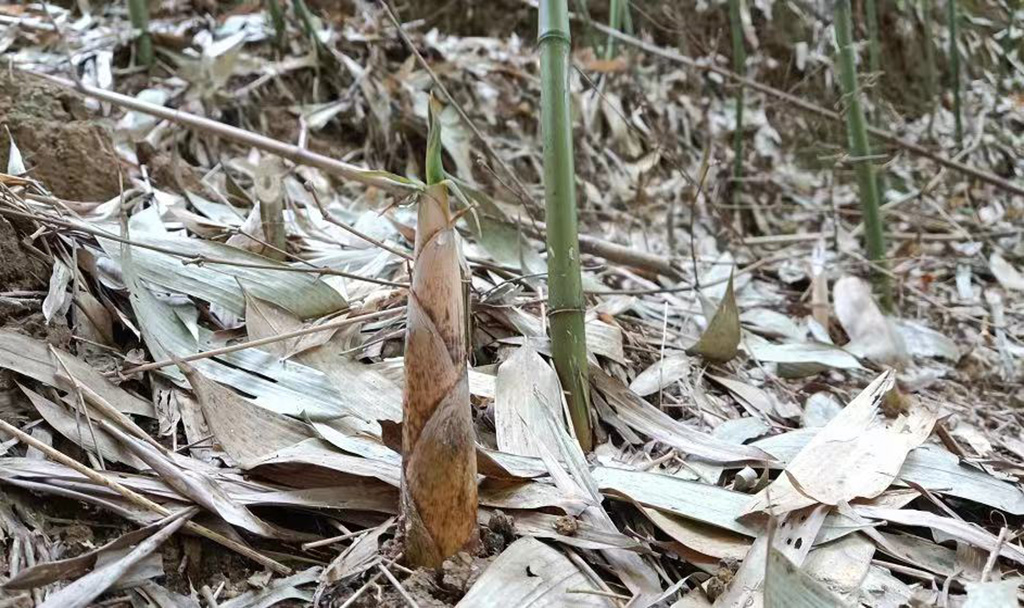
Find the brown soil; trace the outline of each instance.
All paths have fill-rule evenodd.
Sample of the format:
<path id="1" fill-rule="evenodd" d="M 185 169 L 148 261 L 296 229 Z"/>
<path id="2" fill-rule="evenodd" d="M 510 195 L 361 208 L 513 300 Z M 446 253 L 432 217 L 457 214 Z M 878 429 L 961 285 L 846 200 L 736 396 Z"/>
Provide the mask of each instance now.
<path id="1" fill-rule="evenodd" d="M 4 218 L 0 218 L 0 276 L 0 291 L 28 291 L 45 289 L 50 275 L 47 265 L 40 260 L 29 255 L 21 244 L 19 235 L 14 226 Z"/>
<path id="2" fill-rule="evenodd" d="M 5 70 L 0 76 L 0 124 L 5 124 L 12 134 L 30 175 L 39 181 L 56 196 L 72 200 L 104 201 L 119 193 L 118 161 L 112 145 L 110 131 L 102 122 L 92 119 L 88 110 L 74 93 L 36 79 L 22 76 L 13 79 Z M 10 142 L 5 130 L 0 137 L 0 170 L 6 171 Z"/>

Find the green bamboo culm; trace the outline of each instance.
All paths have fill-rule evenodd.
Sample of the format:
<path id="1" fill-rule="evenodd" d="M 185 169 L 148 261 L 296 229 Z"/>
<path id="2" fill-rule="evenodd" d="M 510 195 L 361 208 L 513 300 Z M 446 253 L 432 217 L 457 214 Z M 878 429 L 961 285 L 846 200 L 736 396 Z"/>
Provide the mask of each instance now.
<path id="1" fill-rule="evenodd" d="M 622 31 L 628 34 L 632 34 L 632 22 L 629 10 L 629 5 L 628 0 L 611 0 L 609 7 L 609 28 L 618 31 Z M 605 48 L 604 59 L 609 60 L 615 57 L 615 48 L 616 38 L 609 34 Z"/>
<path id="2" fill-rule="evenodd" d="M 286 25 L 284 13 L 279 0 L 266 0 L 267 10 L 270 20 L 275 32 L 274 39 L 275 45 L 280 48 L 284 46 L 286 31 Z"/>
<path id="3" fill-rule="evenodd" d="M 741 83 L 737 89 L 735 103 L 735 120 L 736 124 L 733 144 L 734 150 L 733 183 L 732 197 L 734 205 L 739 205 L 742 188 L 743 166 L 743 152 L 744 134 L 743 123 L 745 99 L 745 88 Z M 742 0 L 728 0 L 732 44 L 733 70 L 738 74 L 746 77 L 746 54 L 742 27 L 741 4 Z"/>
<path id="4" fill-rule="evenodd" d="M 878 17 L 877 4 L 878 0 L 865 0 L 865 15 L 866 25 L 869 41 L 869 68 L 872 74 L 878 74 L 881 68 Z"/>
<path id="5" fill-rule="evenodd" d="M 590 400 L 584 318 L 585 306 L 583 297 L 578 239 L 572 131 L 568 84 L 569 76 L 570 34 L 566 0 L 541 0 L 539 7 L 539 44 L 541 60 L 541 127 L 543 142 L 546 210 L 549 318 L 553 360 L 565 394 L 576 436 L 584 451 L 590 452 L 593 442 L 589 411 Z"/>
<path id="6" fill-rule="evenodd" d="M 892 309 L 892 298 L 891 287 L 887 273 L 887 263 L 877 180 L 871 158 L 871 151 L 864 112 L 861 102 L 856 69 L 856 51 L 852 38 L 852 24 L 850 0 L 837 0 L 834 21 L 839 58 L 840 78 L 844 100 L 844 109 L 847 122 L 849 153 L 853 160 L 858 183 L 865 226 L 865 238 L 868 257 L 876 265 L 873 274 L 883 307 L 887 311 Z"/>
<path id="7" fill-rule="evenodd" d="M 926 74 L 926 94 L 928 99 L 930 116 L 928 124 L 928 132 L 931 137 L 936 101 L 938 93 L 937 74 L 937 68 L 934 55 L 934 46 L 932 26 L 932 0 L 922 0 L 922 9 L 921 13 Z"/>
<path id="8" fill-rule="evenodd" d="M 963 147 L 963 132 L 961 106 L 960 57 L 958 42 L 958 29 L 959 13 L 957 0 L 947 0 L 947 14 L 950 39 L 949 49 L 955 124 L 955 132 L 958 149 Z"/>
<path id="9" fill-rule="evenodd" d="M 129 0 L 128 4 L 130 20 L 133 28 L 137 33 L 136 44 L 136 55 L 138 63 L 147 67 L 152 66 L 154 59 L 154 54 L 152 38 L 149 29 L 149 8 L 147 0 Z"/>

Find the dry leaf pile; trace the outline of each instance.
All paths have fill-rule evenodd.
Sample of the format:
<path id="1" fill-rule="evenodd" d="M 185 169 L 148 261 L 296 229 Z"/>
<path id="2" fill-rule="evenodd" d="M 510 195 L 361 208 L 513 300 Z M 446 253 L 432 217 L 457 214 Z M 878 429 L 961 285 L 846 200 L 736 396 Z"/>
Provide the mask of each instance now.
<path id="1" fill-rule="evenodd" d="M 720 80 L 621 44 L 614 59 L 600 59 L 580 41 L 572 78 L 593 403 L 599 446 L 588 456 L 570 436 L 546 330 L 538 76 L 533 45 L 518 35 L 432 29 L 430 17 L 405 23 L 402 37 L 376 3 L 315 3 L 288 18 L 289 33 L 281 48 L 258 5 L 168 1 L 152 17 L 158 64 L 148 74 L 131 67 L 127 12 L 120 6 L 0 6 L 0 47 L 11 66 L 0 78 L 0 121 L 5 122 L 0 192 L 0 606 L 633 606 L 1012 606 L 1022 597 L 1024 494 L 1024 307 L 1024 198 L 896 149 L 886 150 L 890 243 L 899 314 L 884 314 L 865 280 L 855 188 L 841 150 L 842 128 L 795 113 L 772 97 L 747 92 L 748 173 L 739 208 L 728 203 L 733 98 Z M 451 558 L 436 570 L 407 570 L 398 533 L 406 300 L 418 222 L 408 197 L 421 186 L 429 97 L 443 82 L 487 142 L 483 142 L 449 102 L 440 116 L 447 165 L 464 211 L 455 225 L 467 259 L 471 316 L 468 384 L 477 438 L 480 551 Z M 976 78 L 968 91 L 972 141 L 958 160 L 1013 180 L 1024 176 L 1024 105 L 990 78 Z M 941 104 L 931 118 L 878 103 L 875 117 L 905 138 L 949 151 L 953 117 Z M 815 103 L 834 106 L 826 25 L 802 12 L 798 22 L 815 33 L 796 67 Z M 772 12 L 759 4 L 746 35 L 756 47 L 754 77 L 780 82 L 771 38 Z M 661 45 L 681 12 L 637 2 L 637 30 Z M 121 93 L 138 104 L 76 93 L 68 82 L 69 60 L 82 86 Z M 964 35 L 968 52 L 992 51 L 977 39 L 984 22 Z M 702 39 L 700 61 L 721 61 L 709 39 Z M 709 30 L 718 6 L 694 9 Z M 478 27 L 480 7 L 473 7 L 465 27 Z M 529 14 L 529 7 L 512 3 L 508 15 Z M 184 113 L 232 126 L 191 121 Z"/>

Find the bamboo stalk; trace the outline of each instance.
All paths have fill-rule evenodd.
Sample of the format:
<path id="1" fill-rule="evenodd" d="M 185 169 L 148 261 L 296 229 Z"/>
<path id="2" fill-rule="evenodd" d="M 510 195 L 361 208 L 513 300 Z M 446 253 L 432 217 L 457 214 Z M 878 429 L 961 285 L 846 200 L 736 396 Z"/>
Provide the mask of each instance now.
<path id="1" fill-rule="evenodd" d="M 866 27 L 869 39 L 869 66 L 870 72 L 874 75 L 880 73 L 880 48 L 877 4 L 878 0 L 865 0 L 865 15 Z"/>
<path id="2" fill-rule="evenodd" d="M 283 47 L 285 42 L 286 30 L 286 24 L 283 10 L 279 0 L 266 0 L 268 14 L 275 33 L 274 40 L 276 46 Z"/>
<path id="3" fill-rule="evenodd" d="M 849 151 L 856 173 L 864 217 L 866 246 L 869 259 L 882 268 L 887 268 L 884 236 L 879 201 L 878 186 L 871 158 L 871 151 L 864 111 L 861 104 L 856 67 L 856 52 L 852 38 L 852 25 L 850 0 L 837 0 L 835 12 L 835 26 L 837 43 L 839 47 L 840 80 L 843 92 L 848 135 Z M 891 288 L 887 274 L 876 272 L 874 277 L 876 286 L 880 293 L 883 308 L 891 311 L 892 303 Z"/>
<path id="4" fill-rule="evenodd" d="M 609 28 L 616 30 L 620 30 L 622 26 L 622 18 L 625 7 L 624 8 L 625 0 L 611 0 L 609 4 Z M 604 56 L 605 60 L 609 60 L 613 58 L 615 54 L 615 38 L 609 35 L 606 42 Z"/>
<path id="5" fill-rule="evenodd" d="M 592 435 L 589 411 L 589 390 L 584 318 L 585 308 L 582 290 L 577 222 L 573 149 L 568 84 L 568 58 L 570 50 L 570 33 L 566 0 L 541 0 L 539 11 L 539 43 L 541 58 L 542 89 L 541 93 L 546 211 L 550 334 L 553 360 L 565 394 L 576 437 L 585 453 L 592 449 Z"/>
<path id="6" fill-rule="evenodd" d="M 930 138 L 934 120 L 938 90 L 937 79 L 937 68 L 934 55 L 934 46 L 932 26 L 933 22 L 932 13 L 932 0 L 922 0 L 922 11 L 921 18 L 922 22 L 926 77 L 926 92 L 929 102 L 929 113 L 928 132 Z"/>
<path id="7" fill-rule="evenodd" d="M 154 53 L 153 49 L 152 38 L 149 32 L 149 9 L 147 0 L 128 0 L 129 13 L 130 19 L 133 29 L 137 31 L 136 46 L 136 50 L 137 58 L 140 64 L 148 67 L 152 65 L 154 60 Z"/>
<path id="8" fill-rule="evenodd" d="M 958 149 L 963 147 L 963 137 L 960 65 L 960 56 L 958 44 L 958 30 L 959 12 L 957 0 L 947 0 L 947 15 L 950 38 L 949 50 L 951 75 L 951 85 L 953 97 L 955 124 L 955 134 Z"/>
<path id="9" fill-rule="evenodd" d="M 743 163 L 743 123 L 745 99 L 745 86 L 741 83 L 737 89 L 735 103 L 736 103 L 735 118 L 736 125 L 733 144 L 734 152 L 732 195 L 733 203 L 739 205 L 742 191 Z M 729 0 L 729 13 L 732 43 L 733 69 L 737 74 L 746 75 L 746 53 L 744 43 L 740 0 Z"/>
<path id="10" fill-rule="evenodd" d="M 461 257 L 453 214 L 449 212 L 448 192 L 441 160 L 440 103 L 431 98 L 426 171 L 427 191 L 419 198 L 412 283 L 409 293 L 405 351 L 405 383 L 403 399 L 403 469 L 401 502 L 407 559 L 415 566 L 438 567 L 446 558 L 475 541 L 477 498 L 475 440 L 469 398 L 466 322 L 468 301 L 464 298 Z"/>

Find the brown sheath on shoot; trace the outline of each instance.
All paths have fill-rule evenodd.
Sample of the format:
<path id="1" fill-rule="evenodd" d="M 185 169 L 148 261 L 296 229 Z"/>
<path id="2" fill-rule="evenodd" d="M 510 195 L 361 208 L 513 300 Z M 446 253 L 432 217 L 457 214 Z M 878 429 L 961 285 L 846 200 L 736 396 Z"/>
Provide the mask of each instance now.
<path id="1" fill-rule="evenodd" d="M 432 98 L 426 163 L 427 191 L 419 198 L 413 276 L 408 301 L 408 316 L 405 350 L 405 386 L 404 390 L 402 508 L 406 546 L 405 555 L 413 565 L 434 567 L 475 539 L 477 500 L 475 441 L 469 399 L 466 333 L 467 306 L 463 294 L 461 257 L 441 161 L 440 103 Z"/>

